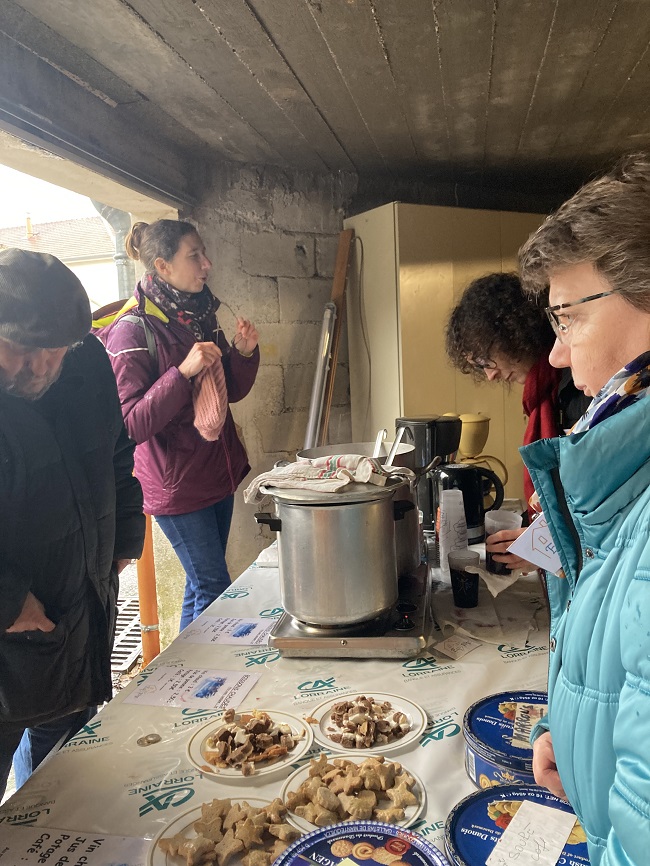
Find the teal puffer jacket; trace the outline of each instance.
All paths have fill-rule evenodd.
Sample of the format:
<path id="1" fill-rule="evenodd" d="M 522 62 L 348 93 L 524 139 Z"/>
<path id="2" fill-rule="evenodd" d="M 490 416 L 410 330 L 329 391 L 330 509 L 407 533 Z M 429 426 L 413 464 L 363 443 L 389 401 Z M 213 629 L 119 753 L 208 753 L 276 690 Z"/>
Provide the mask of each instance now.
<path id="1" fill-rule="evenodd" d="M 644 866 L 650 862 L 650 398 L 644 398 L 586 432 L 561 439 L 542 440 L 521 449 L 546 516 L 563 565 L 565 577 L 548 576 L 547 581 L 551 609 L 551 633 L 549 675 L 549 714 L 541 726 L 550 730 L 562 784 L 587 834 L 592 866 Z"/>

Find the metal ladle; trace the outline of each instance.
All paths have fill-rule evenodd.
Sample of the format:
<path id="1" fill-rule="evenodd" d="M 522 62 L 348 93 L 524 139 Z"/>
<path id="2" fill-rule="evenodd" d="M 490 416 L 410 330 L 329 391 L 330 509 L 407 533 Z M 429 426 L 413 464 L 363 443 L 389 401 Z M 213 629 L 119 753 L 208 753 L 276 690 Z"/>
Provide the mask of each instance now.
<path id="1" fill-rule="evenodd" d="M 377 435 L 373 449 L 372 456 L 374 459 L 379 458 L 382 449 L 383 441 L 387 438 L 388 432 L 386 428 L 379 430 Z"/>
<path id="2" fill-rule="evenodd" d="M 392 462 L 397 452 L 397 450 L 404 434 L 405 427 L 400 427 L 397 431 L 385 464 L 385 466 L 393 466 Z"/>

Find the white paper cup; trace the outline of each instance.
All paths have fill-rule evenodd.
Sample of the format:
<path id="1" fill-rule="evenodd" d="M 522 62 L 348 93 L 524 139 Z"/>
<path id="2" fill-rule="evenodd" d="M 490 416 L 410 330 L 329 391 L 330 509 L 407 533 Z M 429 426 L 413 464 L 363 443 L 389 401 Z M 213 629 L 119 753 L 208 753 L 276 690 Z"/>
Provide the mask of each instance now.
<path id="1" fill-rule="evenodd" d="M 511 511 L 501 509 L 485 512 L 485 528 L 486 536 L 491 535 L 501 530 L 521 528 L 522 522 L 522 516 Z"/>

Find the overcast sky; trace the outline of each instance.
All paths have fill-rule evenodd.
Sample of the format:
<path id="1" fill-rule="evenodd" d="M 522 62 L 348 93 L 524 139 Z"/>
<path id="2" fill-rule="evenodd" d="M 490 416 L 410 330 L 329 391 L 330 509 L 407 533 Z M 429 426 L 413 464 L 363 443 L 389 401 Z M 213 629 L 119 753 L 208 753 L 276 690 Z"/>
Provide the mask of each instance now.
<path id="1" fill-rule="evenodd" d="M 89 216 L 98 216 L 97 212 L 88 198 L 4 166 L 0 165 L 0 228 L 24 225 L 27 212 L 31 217 L 34 224 Z"/>

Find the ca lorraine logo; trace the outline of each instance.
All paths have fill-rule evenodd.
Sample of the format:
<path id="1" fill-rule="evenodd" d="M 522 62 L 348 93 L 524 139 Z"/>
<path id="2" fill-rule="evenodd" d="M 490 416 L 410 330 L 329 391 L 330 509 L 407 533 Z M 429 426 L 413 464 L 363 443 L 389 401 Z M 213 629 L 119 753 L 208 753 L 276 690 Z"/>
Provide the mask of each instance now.
<path id="1" fill-rule="evenodd" d="M 157 792 L 153 792 L 144 794 L 145 805 L 140 806 L 138 811 L 140 818 L 155 810 L 159 811 L 163 811 L 171 807 L 175 808 L 182 805 L 194 796 L 194 788 L 189 785 L 175 785 Z"/>
<path id="2" fill-rule="evenodd" d="M 102 720 L 98 720 L 84 725 L 74 736 L 70 738 L 66 744 L 66 746 L 72 745 L 81 740 L 97 739 L 98 735 L 98 732 L 102 724 Z"/>
<path id="3" fill-rule="evenodd" d="M 326 679 L 316 679 L 312 681 L 307 681 L 298 685 L 298 691 L 304 694 L 305 693 L 325 692 L 336 688 L 335 679 L 333 676 Z"/>
<path id="4" fill-rule="evenodd" d="M 278 618 L 284 613 L 284 609 L 281 607 L 276 607 L 269 609 L 265 609 L 259 612 L 259 616 L 262 618 Z"/>
<path id="5" fill-rule="evenodd" d="M 247 652 L 246 656 L 245 667 L 248 667 L 276 662 L 280 657 L 279 651 L 275 649 L 264 648 L 259 651 L 252 651 L 249 655 Z"/>
<path id="6" fill-rule="evenodd" d="M 432 656 L 426 656 L 415 658 L 403 663 L 403 667 L 408 670 L 419 670 L 436 669 L 441 667 L 439 662 Z"/>

